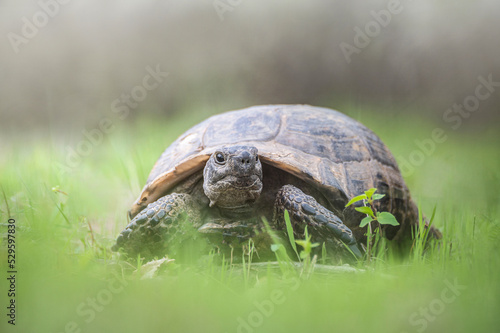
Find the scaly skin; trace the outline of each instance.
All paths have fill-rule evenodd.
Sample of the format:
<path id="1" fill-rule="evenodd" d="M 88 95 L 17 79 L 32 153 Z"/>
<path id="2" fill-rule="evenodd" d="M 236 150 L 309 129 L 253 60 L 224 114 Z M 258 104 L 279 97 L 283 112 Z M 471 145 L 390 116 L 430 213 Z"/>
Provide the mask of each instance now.
<path id="1" fill-rule="evenodd" d="M 357 257 L 362 257 L 352 232 L 335 214 L 321 205 L 312 197 L 304 193 L 304 192 L 292 185 L 285 185 L 279 191 L 276 198 L 274 220 L 279 229 L 285 230 L 284 213 L 285 208 L 289 213 L 290 219 L 294 232 L 295 238 L 301 238 L 304 232 L 305 226 L 308 226 L 308 230 L 313 234 L 325 240 L 332 239 L 339 240 L 348 246 Z"/>
<path id="2" fill-rule="evenodd" d="M 193 227 L 201 226 L 201 218 L 195 202 L 189 194 L 181 193 L 172 193 L 161 198 L 150 204 L 133 219 L 119 235 L 112 250 L 116 251 L 121 248 L 127 253 L 133 255 L 140 252 L 146 252 L 150 254 L 161 253 L 166 247 L 165 241 L 174 237 L 180 237 L 179 226 L 180 217 L 185 215 L 193 225 Z"/>

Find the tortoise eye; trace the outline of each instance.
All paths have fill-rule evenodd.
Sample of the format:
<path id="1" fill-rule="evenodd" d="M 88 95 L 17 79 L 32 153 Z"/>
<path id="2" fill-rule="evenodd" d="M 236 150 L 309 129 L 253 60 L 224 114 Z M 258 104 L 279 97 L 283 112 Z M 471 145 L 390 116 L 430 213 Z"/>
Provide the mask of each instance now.
<path id="1" fill-rule="evenodd" d="M 224 155 L 221 153 L 217 153 L 215 156 L 215 158 L 216 162 L 220 164 L 224 164 L 225 160 Z"/>

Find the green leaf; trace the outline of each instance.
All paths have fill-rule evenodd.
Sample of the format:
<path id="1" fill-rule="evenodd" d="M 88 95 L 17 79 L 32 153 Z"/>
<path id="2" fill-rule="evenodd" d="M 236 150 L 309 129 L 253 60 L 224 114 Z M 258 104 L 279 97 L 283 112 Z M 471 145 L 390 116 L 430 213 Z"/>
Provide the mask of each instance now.
<path id="1" fill-rule="evenodd" d="M 305 226 L 305 230 L 304 232 L 306 240 L 309 241 L 311 237 L 309 236 L 308 231 L 307 225 Z"/>
<path id="2" fill-rule="evenodd" d="M 361 221 L 359 226 L 362 227 L 366 226 L 366 225 L 372 221 L 374 220 L 369 216 L 366 217 L 361 220 Z"/>
<path id="3" fill-rule="evenodd" d="M 432 215 L 431 216 L 429 220 L 429 228 L 431 227 L 434 220 L 435 215 L 437 206 L 437 204 L 436 204 L 433 209 Z"/>
<path id="4" fill-rule="evenodd" d="M 361 194 L 363 195 L 359 195 L 353 198 L 349 201 L 345 207 L 347 207 L 354 203 L 362 200 L 367 199 L 367 198 L 366 194 Z"/>
<path id="5" fill-rule="evenodd" d="M 292 247 L 298 258 L 299 256 L 296 246 L 295 241 L 293 228 L 291 224 L 289 214 L 287 210 L 284 211 L 284 216 L 286 227 L 287 232 L 289 239 L 290 244 L 291 244 Z"/>
<path id="6" fill-rule="evenodd" d="M 327 256 L 326 245 L 324 241 L 322 244 L 322 254 L 321 258 L 322 264 L 326 264 Z"/>
<path id="7" fill-rule="evenodd" d="M 366 214 L 372 217 L 374 217 L 374 214 L 371 208 L 369 207 L 362 206 L 364 207 L 356 207 L 355 210 L 364 214 Z"/>
<path id="8" fill-rule="evenodd" d="M 378 200 L 386 196 L 384 195 L 386 194 L 374 194 L 372 198 L 374 200 Z"/>
<path id="9" fill-rule="evenodd" d="M 377 214 L 377 220 L 380 224 L 396 226 L 399 225 L 399 224 L 395 217 L 391 213 L 387 212 L 382 212 Z"/>
<path id="10" fill-rule="evenodd" d="M 295 242 L 299 245 L 304 248 L 306 247 L 308 242 L 306 241 L 308 240 L 296 240 Z"/>
<path id="11" fill-rule="evenodd" d="M 372 196 L 377 190 L 376 188 L 372 188 L 370 189 L 366 191 L 365 192 L 365 196 L 366 194 L 367 198 L 371 198 Z"/>
<path id="12" fill-rule="evenodd" d="M 300 258 L 302 258 L 303 259 L 311 253 L 311 249 L 310 244 L 311 244 L 309 240 L 297 240 L 296 243 L 302 247 L 303 247 L 304 250 L 300 252 Z"/>

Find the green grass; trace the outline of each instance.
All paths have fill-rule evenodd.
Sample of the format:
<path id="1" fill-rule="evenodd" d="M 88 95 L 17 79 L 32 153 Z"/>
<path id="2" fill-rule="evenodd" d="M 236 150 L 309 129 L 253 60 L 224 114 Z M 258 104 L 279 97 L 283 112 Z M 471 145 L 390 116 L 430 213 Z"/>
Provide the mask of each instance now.
<path id="1" fill-rule="evenodd" d="M 421 256 L 411 256 L 403 260 L 386 257 L 359 266 L 364 273 L 326 273 L 320 269 L 307 277 L 299 278 L 293 269 L 251 264 L 246 257 L 245 266 L 220 265 L 207 259 L 189 264 L 167 263 L 155 278 L 143 279 L 108 250 L 117 235 L 126 224 L 125 212 L 139 193 L 152 166 L 164 148 L 186 129 L 202 117 L 170 120 L 146 119 L 132 125 L 122 123 L 69 174 L 59 174 L 55 164 L 67 158 L 63 146 L 43 137 L 32 142 L 20 137 L 2 143 L 0 162 L 0 181 L 12 216 L 16 221 L 17 315 L 15 328 L 7 324 L 7 245 L 4 238 L 0 246 L 0 268 L 2 272 L 0 287 L 0 332 L 7 332 L 224 332 L 329 332 L 333 331 L 398 332 L 495 332 L 500 323 L 500 263 L 499 254 L 500 224 L 499 220 L 500 156 L 498 135 L 494 132 L 470 135 L 448 131 L 449 139 L 443 143 L 406 179 L 415 198 L 429 216 L 436 206 L 435 224 L 445 234 L 441 246 Z M 414 140 L 428 138 L 434 126 L 426 123 L 410 123 L 406 120 L 392 119 L 390 124 L 366 113 L 355 115 L 382 137 L 397 158 L 406 158 L 415 147 Z M 0 205 L 1 233 L 7 232 L 7 206 L 2 198 Z M 456 282 L 463 287 L 454 293 L 448 285 Z M 52 189 L 57 186 L 64 194 Z"/>

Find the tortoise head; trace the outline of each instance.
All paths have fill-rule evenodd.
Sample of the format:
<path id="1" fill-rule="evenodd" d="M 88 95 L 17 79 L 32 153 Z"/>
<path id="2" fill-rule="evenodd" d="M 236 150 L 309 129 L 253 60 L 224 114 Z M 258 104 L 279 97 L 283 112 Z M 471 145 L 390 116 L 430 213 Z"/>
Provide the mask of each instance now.
<path id="1" fill-rule="evenodd" d="M 257 148 L 250 146 L 231 146 L 218 149 L 211 155 L 206 164 L 203 172 L 204 180 L 203 187 L 205 195 L 209 198 L 211 207 L 215 205 L 222 208 L 235 209 L 252 203 L 259 197 L 263 187 L 262 178 L 262 166 L 258 156 Z"/>

